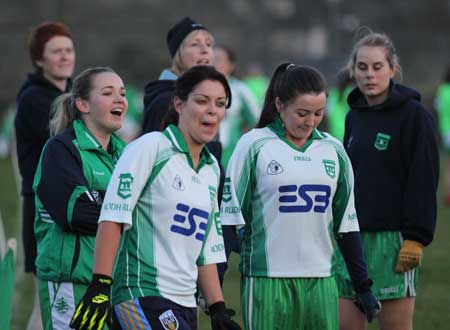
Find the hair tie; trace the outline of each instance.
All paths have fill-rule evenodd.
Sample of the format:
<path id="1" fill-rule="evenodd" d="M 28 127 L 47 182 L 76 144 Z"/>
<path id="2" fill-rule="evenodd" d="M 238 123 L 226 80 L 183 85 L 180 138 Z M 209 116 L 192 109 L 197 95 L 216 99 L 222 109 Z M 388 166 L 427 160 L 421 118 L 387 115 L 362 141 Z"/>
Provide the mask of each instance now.
<path id="1" fill-rule="evenodd" d="M 296 66 L 296 65 L 292 63 L 290 64 L 286 67 L 286 71 L 287 71 L 292 68 L 295 68 Z"/>

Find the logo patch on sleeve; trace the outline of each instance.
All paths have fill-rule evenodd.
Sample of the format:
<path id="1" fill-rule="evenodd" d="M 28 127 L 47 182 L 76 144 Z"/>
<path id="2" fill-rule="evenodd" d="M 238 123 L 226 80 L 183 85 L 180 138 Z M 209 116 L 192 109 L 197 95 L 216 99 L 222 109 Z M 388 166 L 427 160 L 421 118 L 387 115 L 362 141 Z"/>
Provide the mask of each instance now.
<path id="1" fill-rule="evenodd" d="M 213 218 L 214 218 L 214 222 L 218 235 L 223 236 L 223 233 L 220 218 L 220 214 L 219 212 L 215 212 Z"/>
<path id="2" fill-rule="evenodd" d="M 130 173 L 121 173 L 119 176 L 119 181 L 117 195 L 122 198 L 125 199 L 129 198 L 131 195 L 131 186 L 134 179 Z"/>
<path id="3" fill-rule="evenodd" d="M 223 202 L 227 202 L 231 201 L 231 180 L 228 176 L 225 180 L 222 197 Z"/>

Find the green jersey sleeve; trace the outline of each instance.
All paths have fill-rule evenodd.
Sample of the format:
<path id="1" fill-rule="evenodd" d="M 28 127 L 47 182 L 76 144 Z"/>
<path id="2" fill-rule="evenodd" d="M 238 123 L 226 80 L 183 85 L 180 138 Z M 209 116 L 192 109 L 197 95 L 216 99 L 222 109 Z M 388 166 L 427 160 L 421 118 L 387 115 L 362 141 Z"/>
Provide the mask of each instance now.
<path id="1" fill-rule="evenodd" d="M 251 210 L 251 200 L 254 186 L 255 164 L 257 150 L 252 146 L 252 142 L 248 134 L 240 139 L 230 159 L 227 169 L 220 213 L 223 225 L 245 225 L 245 220 Z"/>

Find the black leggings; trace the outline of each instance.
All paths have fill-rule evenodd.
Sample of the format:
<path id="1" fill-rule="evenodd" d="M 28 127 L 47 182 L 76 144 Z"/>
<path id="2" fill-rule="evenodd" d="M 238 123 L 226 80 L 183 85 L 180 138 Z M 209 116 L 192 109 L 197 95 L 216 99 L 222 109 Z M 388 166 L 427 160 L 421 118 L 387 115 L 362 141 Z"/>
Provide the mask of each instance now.
<path id="1" fill-rule="evenodd" d="M 35 263 L 37 252 L 36 241 L 34 231 L 35 205 L 35 194 L 31 195 L 23 195 L 22 218 L 22 237 L 24 250 L 25 260 L 25 272 L 30 273 L 36 274 L 36 268 Z"/>

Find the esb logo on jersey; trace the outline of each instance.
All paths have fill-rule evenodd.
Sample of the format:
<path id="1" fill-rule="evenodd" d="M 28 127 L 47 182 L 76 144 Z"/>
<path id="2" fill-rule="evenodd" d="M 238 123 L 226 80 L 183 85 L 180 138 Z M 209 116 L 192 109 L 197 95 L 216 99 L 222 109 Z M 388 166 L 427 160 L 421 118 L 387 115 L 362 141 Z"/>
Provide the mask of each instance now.
<path id="1" fill-rule="evenodd" d="M 315 184 L 305 184 L 300 186 L 294 185 L 286 185 L 280 186 L 278 190 L 280 194 L 279 200 L 280 204 L 279 209 L 280 213 L 303 213 L 312 211 L 318 213 L 325 213 L 330 201 L 331 191 L 331 187 L 327 185 Z"/>
<path id="2" fill-rule="evenodd" d="M 209 212 L 198 208 L 192 208 L 188 205 L 179 202 L 176 206 L 177 213 L 173 216 L 173 220 L 182 225 L 174 224 L 170 227 L 170 231 L 186 236 L 190 236 L 195 234 L 195 238 L 200 241 L 203 241 L 209 217 Z"/>

